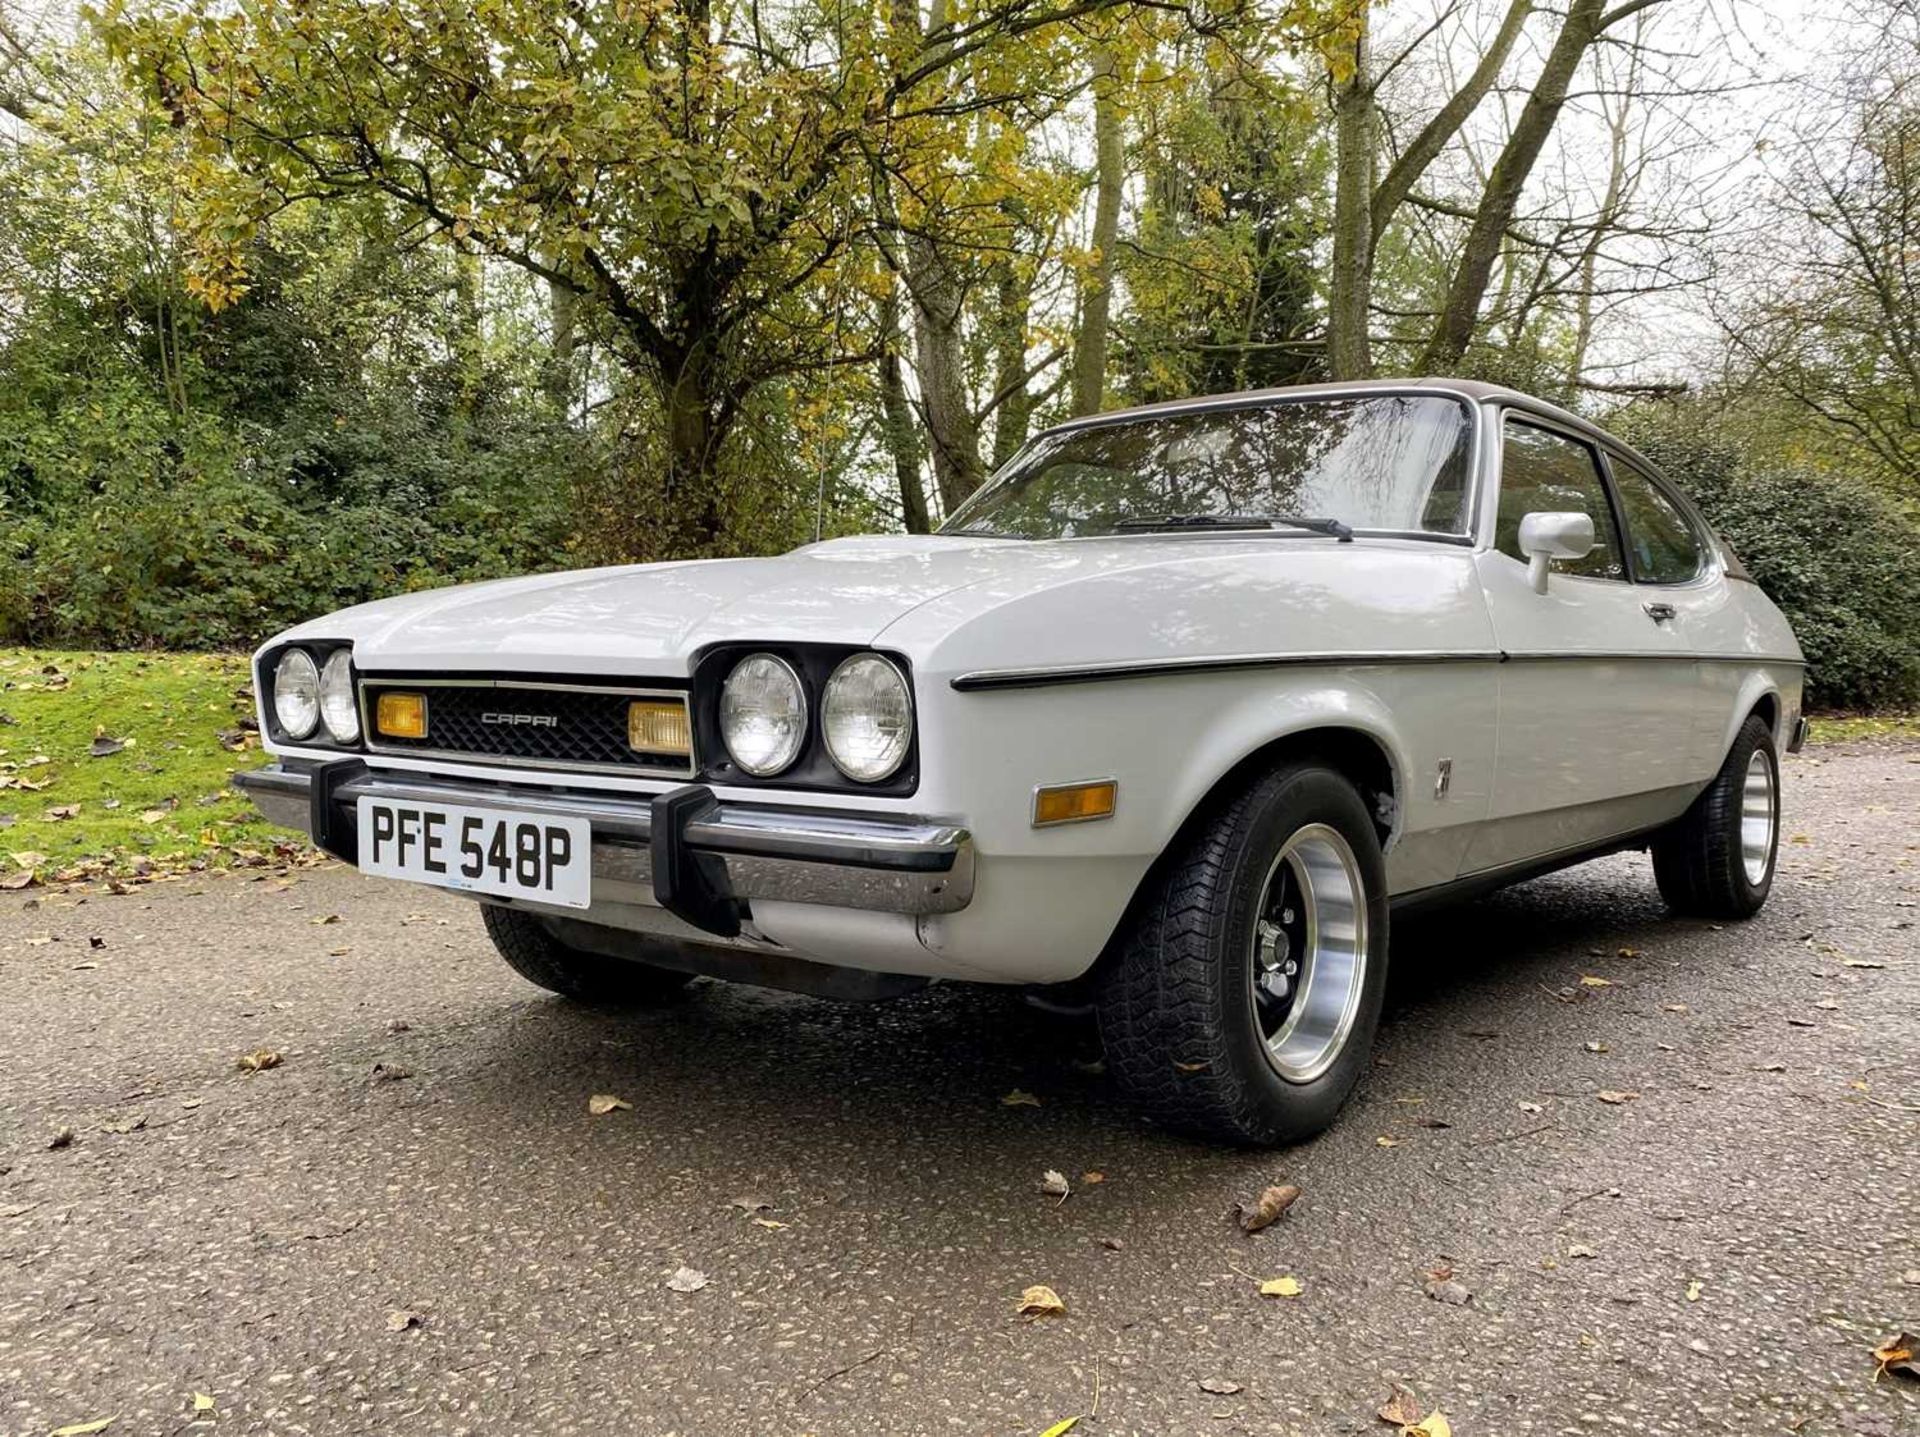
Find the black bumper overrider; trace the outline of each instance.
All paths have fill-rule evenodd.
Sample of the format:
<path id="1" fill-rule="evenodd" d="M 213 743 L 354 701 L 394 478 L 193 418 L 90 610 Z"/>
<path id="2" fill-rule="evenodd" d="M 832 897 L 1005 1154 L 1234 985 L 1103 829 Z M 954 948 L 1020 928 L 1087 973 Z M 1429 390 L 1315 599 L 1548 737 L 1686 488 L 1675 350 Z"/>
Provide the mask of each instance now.
<path id="1" fill-rule="evenodd" d="M 723 802 L 705 785 L 691 784 L 652 797 L 442 778 L 393 770 L 375 771 L 357 757 L 309 765 L 278 764 L 235 775 L 235 783 L 271 821 L 305 831 L 320 849 L 351 864 L 357 861 L 357 803 L 362 796 L 506 809 L 525 814 L 588 819 L 592 830 L 594 876 L 642 886 L 659 906 L 701 931 L 729 937 L 739 932 L 742 908 L 757 898 L 907 914 L 951 913 L 967 906 L 973 894 L 974 858 L 971 837 L 963 827 L 918 818 Z"/>

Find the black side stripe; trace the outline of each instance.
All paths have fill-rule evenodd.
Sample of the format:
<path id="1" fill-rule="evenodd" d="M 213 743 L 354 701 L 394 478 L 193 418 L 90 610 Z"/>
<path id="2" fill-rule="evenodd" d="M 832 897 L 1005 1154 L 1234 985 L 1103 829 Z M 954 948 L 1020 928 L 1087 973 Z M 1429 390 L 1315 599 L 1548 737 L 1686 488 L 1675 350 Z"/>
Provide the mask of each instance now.
<path id="1" fill-rule="evenodd" d="M 1469 663 L 1602 662 L 1685 661 L 1804 667 L 1805 660 L 1797 657 L 1693 652 L 1599 651 L 1486 651 L 1452 652 L 1391 652 L 1223 656 L 1052 668 L 983 670 L 960 674 L 949 682 L 954 691 L 970 692 L 1107 682 L 1176 675 L 1296 667 L 1364 667 Z"/>

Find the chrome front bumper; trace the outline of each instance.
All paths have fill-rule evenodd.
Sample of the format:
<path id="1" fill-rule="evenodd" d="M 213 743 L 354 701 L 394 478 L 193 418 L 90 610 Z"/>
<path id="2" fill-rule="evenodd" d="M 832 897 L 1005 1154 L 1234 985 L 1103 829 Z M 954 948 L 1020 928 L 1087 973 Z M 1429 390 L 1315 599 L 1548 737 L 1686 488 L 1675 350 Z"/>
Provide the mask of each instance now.
<path id="1" fill-rule="evenodd" d="M 974 852 L 966 829 L 915 818 L 722 802 L 704 785 L 689 785 L 649 798 L 372 771 L 358 758 L 300 767 L 280 764 L 236 774 L 234 781 L 270 821 L 306 832 L 320 848 L 351 863 L 357 856 L 357 802 L 361 797 L 506 809 L 521 814 L 584 818 L 591 824 L 593 876 L 650 891 L 658 905 L 706 932 L 727 936 L 738 932 L 741 905 L 764 899 L 913 915 L 954 912 L 967 906 L 974 893 Z"/>

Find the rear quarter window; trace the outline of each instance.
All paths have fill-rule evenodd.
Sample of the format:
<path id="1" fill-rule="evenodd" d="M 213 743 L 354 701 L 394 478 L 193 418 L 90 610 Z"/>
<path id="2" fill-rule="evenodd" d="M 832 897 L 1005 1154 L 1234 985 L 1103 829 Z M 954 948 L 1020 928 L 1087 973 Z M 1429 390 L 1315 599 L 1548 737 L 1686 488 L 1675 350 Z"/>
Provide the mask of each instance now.
<path id="1" fill-rule="evenodd" d="M 1677 584 L 1691 581 L 1700 574 L 1705 564 L 1706 546 L 1677 505 L 1644 471 L 1615 455 L 1608 456 L 1626 529 L 1626 544 L 1634 578 L 1646 583 Z"/>

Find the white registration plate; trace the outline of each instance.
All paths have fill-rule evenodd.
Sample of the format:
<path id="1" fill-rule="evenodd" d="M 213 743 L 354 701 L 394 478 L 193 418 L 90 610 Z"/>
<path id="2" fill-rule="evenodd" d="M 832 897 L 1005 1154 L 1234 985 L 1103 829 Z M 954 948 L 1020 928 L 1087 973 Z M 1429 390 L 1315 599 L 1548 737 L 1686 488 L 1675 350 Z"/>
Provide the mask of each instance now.
<path id="1" fill-rule="evenodd" d="M 591 829 L 587 819 L 524 814 L 509 811 L 362 796 L 357 805 L 359 867 L 367 873 L 473 892 L 574 908 L 588 908 L 591 898 Z"/>

